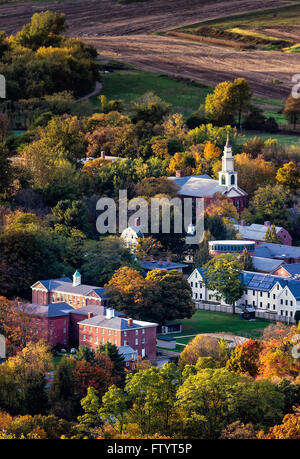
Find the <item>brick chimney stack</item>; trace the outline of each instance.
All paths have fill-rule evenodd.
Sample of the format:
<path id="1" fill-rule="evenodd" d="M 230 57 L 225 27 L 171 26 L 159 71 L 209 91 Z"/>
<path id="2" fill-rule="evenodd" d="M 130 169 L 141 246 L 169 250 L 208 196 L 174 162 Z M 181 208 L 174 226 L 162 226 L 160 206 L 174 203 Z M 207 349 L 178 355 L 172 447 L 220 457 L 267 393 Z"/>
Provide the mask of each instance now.
<path id="1" fill-rule="evenodd" d="M 181 170 L 177 170 L 176 173 L 176 178 L 180 178 L 183 177 L 183 171 Z"/>
<path id="2" fill-rule="evenodd" d="M 93 313 L 92 312 L 88 312 L 87 318 L 89 319 L 93 317 Z"/>
<path id="3" fill-rule="evenodd" d="M 105 159 L 105 151 L 101 151 L 101 159 Z"/>
<path id="4" fill-rule="evenodd" d="M 133 326 L 133 322 L 132 318 L 128 318 L 127 321 L 128 326 L 131 327 Z"/>

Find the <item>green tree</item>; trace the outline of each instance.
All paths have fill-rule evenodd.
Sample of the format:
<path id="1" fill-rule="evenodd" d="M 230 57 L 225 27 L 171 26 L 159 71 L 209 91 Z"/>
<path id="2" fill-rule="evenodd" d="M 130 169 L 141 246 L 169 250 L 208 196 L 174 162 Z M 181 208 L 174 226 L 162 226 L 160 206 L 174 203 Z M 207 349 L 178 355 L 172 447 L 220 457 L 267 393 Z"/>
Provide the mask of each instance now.
<path id="1" fill-rule="evenodd" d="M 165 102 L 159 97 L 152 92 L 148 92 L 132 103 L 132 107 L 133 117 L 134 122 L 141 120 L 155 124 L 161 122 L 162 118 L 169 113 L 170 109 L 170 105 Z"/>
<path id="2" fill-rule="evenodd" d="M 243 78 L 238 78 L 234 80 L 233 89 L 237 115 L 238 119 L 238 125 L 241 129 L 242 123 L 242 115 L 250 109 L 251 105 L 252 92 L 247 81 Z"/>
<path id="3" fill-rule="evenodd" d="M 195 310 L 194 304 L 192 300 L 191 289 L 186 279 L 182 273 L 174 270 L 170 271 L 161 269 L 157 269 L 148 272 L 146 278 L 146 283 L 153 284 L 153 290 L 151 286 L 149 291 L 152 291 L 153 295 L 151 299 L 151 312 L 149 311 L 148 319 L 156 320 L 160 323 L 164 323 L 169 320 L 189 318 L 194 314 Z"/>
<path id="4" fill-rule="evenodd" d="M 281 244 L 281 240 L 280 239 L 277 235 L 276 229 L 275 225 L 270 225 L 272 226 L 268 227 L 265 236 L 264 241 L 270 243 Z"/>
<path id="5" fill-rule="evenodd" d="M 226 367 L 228 370 L 236 372 L 240 374 L 247 374 L 253 377 L 256 377 L 258 373 L 258 360 L 260 349 L 261 349 L 259 341 L 250 339 L 239 345 L 232 351 L 230 358 L 226 363 Z"/>
<path id="6" fill-rule="evenodd" d="M 82 231 L 86 234 L 90 234 L 88 222 L 89 215 L 87 206 L 81 201 L 62 200 L 57 203 L 57 204 L 52 210 L 53 215 L 58 219 L 58 223 L 69 228 L 74 228 L 78 229 Z"/>
<path id="7" fill-rule="evenodd" d="M 13 176 L 13 171 L 10 160 L 9 159 L 9 153 L 4 145 L 5 144 L 0 143 L 0 162 L 1 166 L 0 171 L 0 194 L 8 192 L 10 186 L 12 182 Z"/>
<path id="8" fill-rule="evenodd" d="M 285 117 L 290 124 L 293 124 L 294 128 L 295 129 L 298 122 L 300 118 L 300 99 L 298 98 L 296 99 L 291 95 L 287 98 L 283 113 Z"/>
<path id="9" fill-rule="evenodd" d="M 50 11 L 44 11 L 40 13 L 36 13 L 32 16 L 30 24 L 24 25 L 21 31 L 17 33 L 15 41 L 22 46 L 31 48 L 35 50 L 43 46 L 56 46 L 60 44 L 62 40 L 61 33 L 66 30 L 65 22 L 66 18 L 65 14 L 58 13 Z"/>
<path id="10" fill-rule="evenodd" d="M 255 270 L 251 255 L 248 252 L 246 248 L 245 248 L 240 259 L 241 262 L 243 266 L 243 270 L 248 271 L 255 271 Z"/>
<path id="11" fill-rule="evenodd" d="M 225 254 L 214 258 L 207 263 L 204 267 L 205 271 L 205 281 L 209 289 L 216 291 L 220 294 L 227 304 L 232 305 L 233 314 L 235 314 L 235 302 L 240 299 L 244 291 L 244 287 L 241 280 L 241 273 L 243 269 L 243 266 L 240 260 L 238 260 L 236 256 L 231 254 Z"/>
<path id="12" fill-rule="evenodd" d="M 78 417 L 79 424 L 75 429 L 80 432 L 85 434 L 86 439 L 86 434 L 90 435 L 92 430 L 96 428 L 101 426 L 103 424 L 101 420 L 99 411 L 101 404 L 98 396 L 97 390 L 93 387 L 88 387 L 87 391 L 87 395 L 81 401 L 81 406 L 84 412 L 84 414 Z"/>
<path id="13" fill-rule="evenodd" d="M 282 168 L 278 169 L 277 173 L 276 178 L 277 183 L 286 189 L 290 192 L 295 190 L 299 188 L 300 178 L 299 172 L 295 163 L 291 161 L 288 163 L 284 164 Z"/>
<path id="14" fill-rule="evenodd" d="M 277 185 L 274 186 L 270 185 L 266 185 L 258 188 L 255 192 L 253 198 L 249 201 L 249 205 L 245 212 L 245 216 L 247 217 L 246 212 L 250 211 L 253 216 L 254 214 L 256 223 L 262 224 L 266 221 L 272 221 L 275 225 L 284 226 L 287 219 L 287 207 L 290 197 L 288 191 L 281 186 Z M 244 219 L 244 214 L 241 215 Z M 247 218 L 245 218 L 246 222 Z"/>
<path id="15" fill-rule="evenodd" d="M 74 368 L 76 363 L 74 359 L 67 357 L 63 357 L 56 367 L 51 385 L 49 394 L 52 408 L 55 414 L 66 419 L 73 419 L 78 409 L 79 401 L 75 393 L 75 383 L 73 373 Z"/>
<path id="16" fill-rule="evenodd" d="M 126 417 L 128 408 L 128 398 L 125 394 L 122 389 L 118 388 L 114 385 L 111 385 L 108 390 L 102 397 L 102 405 L 99 411 L 101 418 L 106 421 L 118 428 L 119 431 L 122 435 L 123 431 L 124 425 L 126 421 Z"/>
<path id="17" fill-rule="evenodd" d="M 109 343 L 111 342 L 106 342 L 108 343 L 102 345 L 102 344 L 98 347 L 96 352 L 99 352 L 109 357 L 112 362 L 114 366 L 113 373 L 113 375 L 115 375 L 119 378 L 121 383 L 123 384 L 125 380 L 124 359 L 123 355 L 120 354 L 118 349 L 116 345 Z"/>

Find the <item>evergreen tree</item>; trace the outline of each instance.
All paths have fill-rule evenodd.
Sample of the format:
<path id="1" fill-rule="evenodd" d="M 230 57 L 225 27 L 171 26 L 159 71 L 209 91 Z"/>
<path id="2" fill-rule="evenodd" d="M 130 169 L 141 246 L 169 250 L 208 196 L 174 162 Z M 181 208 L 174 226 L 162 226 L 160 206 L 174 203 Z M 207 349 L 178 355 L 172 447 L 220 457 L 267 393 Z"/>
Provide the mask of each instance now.
<path id="1" fill-rule="evenodd" d="M 243 265 L 243 269 L 246 271 L 255 271 L 254 265 L 252 259 L 252 258 L 248 252 L 246 248 L 245 248 L 242 254 L 241 259 L 240 259 Z"/>
<path id="2" fill-rule="evenodd" d="M 125 382 L 124 358 L 119 352 L 117 346 L 114 345 L 109 342 L 108 342 L 104 345 L 101 344 L 98 348 L 96 352 L 99 352 L 109 357 L 113 364 L 114 365 L 113 374 L 119 376 L 122 384 Z"/>
<path id="3" fill-rule="evenodd" d="M 268 228 L 265 235 L 265 242 L 279 244 L 281 244 L 281 241 L 277 235 L 276 230 L 276 229 L 275 225 L 271 225 L 271 227 L 268 227 Z"/>

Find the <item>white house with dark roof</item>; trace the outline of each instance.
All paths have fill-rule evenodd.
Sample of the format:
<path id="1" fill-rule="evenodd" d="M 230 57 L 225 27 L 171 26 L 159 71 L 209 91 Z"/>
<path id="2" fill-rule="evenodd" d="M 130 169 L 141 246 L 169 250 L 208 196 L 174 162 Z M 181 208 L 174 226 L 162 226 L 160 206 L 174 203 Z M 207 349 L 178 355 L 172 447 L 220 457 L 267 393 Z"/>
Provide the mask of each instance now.
<path id="1" fill-rule="evenodd" d="M 244 295 L 236 302 L 236 306 L 245 307 L 253 307 L 258 311 L 270 313 L 274 320 L 284 319 L 286 321 L 294 322 L 294 318 L 297 311 L 300 311 L 300 280 L 290 279 L 286 279 L 280 276 L 245 271 L 242 273 L 241 280 L 245 287 Z M 193 300 L 196 302 L 225 304 L 221 297 L 215 292 L 210 290 L 207 285 L 205 279 L 205 271 L 201 268 L 196 268 L 191 274 L 188 279 L 192 292 Z"/>
<path id="2" fill-rule="evenodd" d="M 135 220 L 135 225 L 130 226 L 128 227 L 122 232 L 120 237 L 121 237 L 124 242 L 126 247 L 130 249 L 133 253 L 138 243 L 138 239 L 142 237 L 143 235 L 142 229 L 140 223 L 140 219 L 138 218 L 136 219 Z"/>
<path id="3" fill-rule="evenodd" d="M 187 197 L 195 199 L 200 198 L 204 198 L 205 203 L 205 207 L 213 201 L 215 193 L 221 193 L 230 199 L 236 207 L 240 214 L 245 208 L 247 204 L 247 193 L 238 186 L 238 174 L 234 168 L 234 159 L 230 143 L 228 138 L 225 146 L 222 161 L 222 169 L 219 173 L 219 179 L 215 180 L 207 175 L 200 175 L 183 177 L 181 171 L 177 171 L 176 176 L 168 178 L 179 186 L 179 195 L 183 198 Z"/>

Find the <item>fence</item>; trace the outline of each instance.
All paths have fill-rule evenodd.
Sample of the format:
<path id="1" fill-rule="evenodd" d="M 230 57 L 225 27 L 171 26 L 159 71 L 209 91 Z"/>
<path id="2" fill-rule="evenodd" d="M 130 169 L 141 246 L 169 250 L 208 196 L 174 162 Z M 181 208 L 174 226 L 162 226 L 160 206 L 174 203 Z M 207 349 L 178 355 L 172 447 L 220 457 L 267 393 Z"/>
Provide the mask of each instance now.
<path id="1" fill-rule="evenodd" d="M 271 321 L 287 323 L 288 324 L 295 324 L 296 322 L 294 318 L 290 317 L 283 316 L 272 313 L 265 312 L 257 310 L 255 311 L 256 318 L 259 318 Z M 223 305 L 211 303 L 196 302 L 195 305 L 196 310 L 204 310 L 216 312 L 233 313 L 233 308 L 230 306 Z M 241 308 L 237 307 L 235 313 L 237 314 L 241 314 Z"/>

